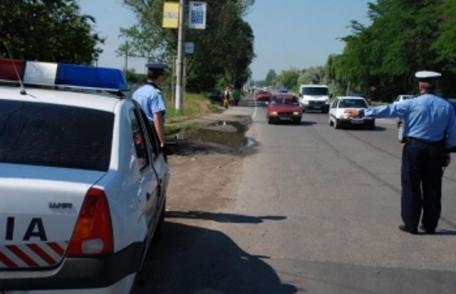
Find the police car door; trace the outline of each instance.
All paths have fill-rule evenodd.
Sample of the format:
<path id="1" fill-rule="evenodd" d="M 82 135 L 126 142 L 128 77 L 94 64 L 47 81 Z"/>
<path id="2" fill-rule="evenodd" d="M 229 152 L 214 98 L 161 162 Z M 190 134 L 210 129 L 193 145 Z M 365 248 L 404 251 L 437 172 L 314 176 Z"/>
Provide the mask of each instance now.
<path id="1" fill-rule="evenodd" d="M 159 190 L 157 202 L 158 202 L 157 209 L 157 217 L 159 217 L 159 211 L 165 203 L 166 187 L 168 186 L 169 176 L 169 170 L 168 165 L 166 161 L 164 151 L 159 148 L 159 139 L 155 129 L 152 127 L 145 114 L 141 109 L 142 118 L 146 125 L 147 134 L 151 145 L 153 167 L 156 173 L 157 179 L 159 183 Z"/>
<path id="2" fill-rule="evenodd" d="M 133 140 L 136 152 L 138 165 L 141 173 L 141 178 L 138 189 L 138 198 L 140 210 L 140 217 L 145 217 L 146 225 L 148 229 L 153 221 L 157 207 L 157 197 L 160 192 L 160 188 L 155 171 L 152 164 L 151 147 L 148 141 L 147 131 L 141 117 L 141 110 L 137 107 L 130 108 L 130 117 L 133 136 Z"/>

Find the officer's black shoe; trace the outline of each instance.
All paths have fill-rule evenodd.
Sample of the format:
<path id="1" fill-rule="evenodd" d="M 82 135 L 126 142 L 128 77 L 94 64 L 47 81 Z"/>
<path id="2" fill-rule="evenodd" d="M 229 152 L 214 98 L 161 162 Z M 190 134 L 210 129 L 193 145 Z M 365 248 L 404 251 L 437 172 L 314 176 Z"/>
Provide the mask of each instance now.
<path id="1" fill-rule="evenodd" d="M 424 231 L 426 234 L 435 234 L 435 229 L 426 229 L 422 224 L 420 227 L 420 230 Z"/>
<path id="2" fill-rule="evenodd" d="M 411 229 L 404 225 L 399 225 L 398 229 L 399 228 L 402 231 L 407 232 L 411 234 L 418 234 L 418 233 L 417 229 Z"/>

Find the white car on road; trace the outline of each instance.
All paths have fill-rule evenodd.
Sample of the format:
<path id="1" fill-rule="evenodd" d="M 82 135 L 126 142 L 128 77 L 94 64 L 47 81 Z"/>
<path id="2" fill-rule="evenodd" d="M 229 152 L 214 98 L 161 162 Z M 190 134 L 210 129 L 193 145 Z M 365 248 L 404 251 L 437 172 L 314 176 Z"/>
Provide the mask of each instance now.
<path id="1" fill-rule="evenodd" d="M 401 141 L 401 144 L 404 140 L 403 136 L 404 128 L 404 124 L 402 120 L 401 119 L 397 119 L 397 136 L 400 143 Z M 395 103 L 404 101 L 410 99 L 417 97 L 414 95 L 406 94 L 404 95 L 398 95 L 393 102 Z"/>
<path id="2" fill-rule="evenodd" d="M 164 217 L 169 171 L 155 134 L 141 109 L 133 100 L 109 93 L 124 89 L 126 84 L 120 70 L 47 63 L 0 60 L 0 80 L 9 80 L 7 85 L 0 85 L 0 293 L 107 293 L 129 293 L 137 274 L 141 269 L 156 229 Z M 26 87 L 18 87 L 17 71 Z"/>
<path id="3" fill-rule="evenodd" d="M 299 92 L 299 102 L 303 111 L 312 110 L 316 110 L 321 112 L 328 113 L 330 100 L 328 86 L 324 85 L 306 84 L 302 84 L 304 85 L 300 85 Z"/>
<path id="4" fill-rule="evenodd" d="M 353 96 L 341 96 L 343 97 L 338 97 L 332 101 L 331 106 L 329 112 L 329 125 L 337 129 L 344 127 L 364 126 L 370 129 L 375 129 L 375 119 L 370 117 L 358 118 L 349 118 L 345 113 L 346 108 L 358 108 L 365 109 L 369 107 L 367 102 L 365 98 L 361 97 Z"/>

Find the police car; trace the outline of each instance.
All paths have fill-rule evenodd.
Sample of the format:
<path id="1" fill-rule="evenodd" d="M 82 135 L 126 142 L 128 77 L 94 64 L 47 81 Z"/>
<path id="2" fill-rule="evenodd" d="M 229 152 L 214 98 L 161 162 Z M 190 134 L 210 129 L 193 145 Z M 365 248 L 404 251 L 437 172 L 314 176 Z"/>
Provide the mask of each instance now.
<path id="1" fill-rule="evenodd" d="M 138 104 L 121 94 L 127 87 L 122 73 L 115 69 L 73 65 L 0 59 L 0 282 L 0 293 L 128 293 L 143 264 L 155 232 L 164 217 L 169 170 L 163 154 L 159 147 L 157 136 Z"/>

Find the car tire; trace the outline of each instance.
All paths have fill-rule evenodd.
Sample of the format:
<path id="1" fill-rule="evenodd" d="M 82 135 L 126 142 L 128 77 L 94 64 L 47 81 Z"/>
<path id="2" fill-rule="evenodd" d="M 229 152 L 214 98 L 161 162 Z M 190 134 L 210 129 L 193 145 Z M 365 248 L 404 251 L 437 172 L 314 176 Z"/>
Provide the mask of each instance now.
<path id="1" fill-rule="evenodd" d="M 301 123 L 301 118 L 297 119 L 293 122 L 297 125 L 300 125 Z"/>
<path id="2" fill-rule="evenodd" d="M 337 119 L 335 119 L 333 125 L 335 129 L 340 129 L 341 128 L 340 123 Z"/>
<path id="3" fill-rule="evenodd" d="M 157 225 L 154 235 L 154 239 L 159 239 L 161 236 L 166 213 L 166 197 L 164 200 L 163 206 L 160 212 L 160 214 Z"/>
<path id="4" fill-rule="evenodd" d="M 369 129 L 371 130 L 375 130 L 376 128 L 375 122 L 374 122 L 370 124 Z"/>
<path id="5" fill-rule="evenodd" d="M 268 124 L 273 124 L 273 120 L 272 119 L 268 119 Z"/>
<path id="6" fill-rule="evenodd" d="M 331 119 L 328 119 L 328 123 L 331 128 L 333 125 L 333 123 Z"/>

